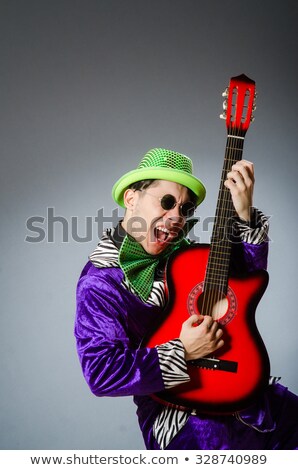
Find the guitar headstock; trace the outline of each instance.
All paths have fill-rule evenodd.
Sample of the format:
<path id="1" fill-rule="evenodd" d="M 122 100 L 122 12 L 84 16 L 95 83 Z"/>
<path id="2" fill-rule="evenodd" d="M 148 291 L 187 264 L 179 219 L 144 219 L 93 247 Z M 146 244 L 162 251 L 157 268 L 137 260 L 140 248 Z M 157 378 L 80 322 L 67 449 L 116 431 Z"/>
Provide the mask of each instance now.
<path id="1" fill-rule="evenodd" d="M 220 117 L 225 120 L 229 135 L 244 136 L 249 127 L 250 122 L 254 120 L 253 112 L 256 108 L 255 103 L 256 96 L 255 87 L 255 82 L 247 77 L 247 76 L 243 74 L 239 76 L 231 78 L 229 86 L 222 95 L 226 98 L 223 104 L 224 113 Z"/>

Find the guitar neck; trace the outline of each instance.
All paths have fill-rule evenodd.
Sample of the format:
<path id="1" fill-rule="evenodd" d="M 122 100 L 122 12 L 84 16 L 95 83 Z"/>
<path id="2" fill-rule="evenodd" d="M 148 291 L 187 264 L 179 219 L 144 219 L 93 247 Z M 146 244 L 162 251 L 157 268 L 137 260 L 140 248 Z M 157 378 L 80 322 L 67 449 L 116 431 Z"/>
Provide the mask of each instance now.
<path id="1" fill-rule="evenodd" d="M 204 286 L 204 292 L 208 292 L 207 298 L 213 297 L 213 291 L 221 292 L 224 296 L 227 292 L 229 268 L 230 264 L 232 218 L 235 214 L 235 212 L 230 192 L 224 185 L 227 175 L 235 163 L 242 159 L 243 148 L 245 135 L 253 118 L 252 113 L 255 108 L 255 82 L 243 74 L 236 77 L 231 78 L 229 86 L 222 95 L 227 98 L 223 104 L 224 112 L 220 117 L 226 119 L 227 135 L 227 141 L 218 199 L 213 230 L 211 240 L 211 245 L 205 279 Z"/>
<path id="2" fill-rule="evenodd" d="M 231 244 L 230 237 L 232 217 L 236 215 L 229 189 L 225 187 L 224 182 L 228 173 L 236 162 L 242 159 L 244 140 L 244 135 L 232 135 L 228 129 L 228 134 L 220 185 L 214 225 L 211 240 L 211 246 L 206 273 L 204 290 L 216 289 L 226 294 L 227 288 L 230 260 Z"/>

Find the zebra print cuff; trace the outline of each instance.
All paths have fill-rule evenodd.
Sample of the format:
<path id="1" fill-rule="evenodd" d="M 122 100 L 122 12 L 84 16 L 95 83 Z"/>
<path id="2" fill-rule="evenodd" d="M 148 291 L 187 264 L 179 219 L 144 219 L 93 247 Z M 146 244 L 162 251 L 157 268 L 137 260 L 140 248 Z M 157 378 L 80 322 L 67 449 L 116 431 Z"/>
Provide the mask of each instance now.
<path id="1" fill-rule="evenodd" d="M 163 450 L 167 447 L 170 442 L 183 427 L 186 423 L 189 416 L 189 412 L 183 411 L 168 407 L 164 407 L 160 414 L 157 417 L 154 423 L 153 428 L 153 435 L 159 445 L 161 450 Z"/>
<path id="2" fill-rule="evenodd" d="M 165 389 L 171 388 L 182 383 L 187 382 L 191 379 L 190 378 L 187 372 L 187 367 L 185 359 L 185 351 L 182 342 L 178 338 L 170 341 L 161 345 L 156 346 L 159 358 L 159 363 L 165 387 Z"/>
<path id="3" fill-rule="evenodd" d="M 247 243 L 256 245 L 266 241 L 268 241 L 269 222 L 269 218 L 265 215 L 259 210 L 253 207 L 251 210 L 251 222 L 246 222 L 239 218 L 235 218 L 235 221 L 237 228 L 238 233 L 241 240 Z"/>

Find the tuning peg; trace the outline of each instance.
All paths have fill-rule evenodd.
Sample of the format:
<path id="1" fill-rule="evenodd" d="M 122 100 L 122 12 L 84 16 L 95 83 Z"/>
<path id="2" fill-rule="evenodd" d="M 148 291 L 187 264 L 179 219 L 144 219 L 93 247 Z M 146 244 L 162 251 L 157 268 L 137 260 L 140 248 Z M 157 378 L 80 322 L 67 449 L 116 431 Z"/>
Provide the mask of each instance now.
<path id="1" fill-rule="evenodd" d="M 254 116 L 251 116 L 250 121 L 253 122 L 254 122 L 255 118 Z"/>
<path id="2" fill-rule="evenodd" d="M 227 110 L 228 106 L 227 100 L 226 99 L 223 103 L 223 109 L 226 110 Z"/>
<path id="3" fill-rule="evenodd" d="M 228 86 L 222 94 L 223 97 L 228 97 L 229 91 L 229 89 Z"/>
<path id="4" fill-rule="evenodd" d="M 253 103 L 252 110 L 253 111 L 255 111 L 257 108 L 258 107 L 254 104 L 256 103 Z"/>
<path id="5" fill-rule="evenodd" d="M 224 113 L 220 114 L 219 118 L 220 116 L 220 118 L 225 120 L 227 116 L 226 113 L 227 112 L 222 112 Z"/>

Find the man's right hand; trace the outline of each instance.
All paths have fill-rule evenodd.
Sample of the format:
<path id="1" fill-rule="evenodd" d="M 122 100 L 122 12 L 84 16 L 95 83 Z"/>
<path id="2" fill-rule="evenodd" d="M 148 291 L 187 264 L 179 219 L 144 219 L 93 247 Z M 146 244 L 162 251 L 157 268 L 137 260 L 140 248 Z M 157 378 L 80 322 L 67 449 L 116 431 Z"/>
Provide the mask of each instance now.
<path id="1" fill-rule="evenodd" d="M 219 326 L 218 322 L 213 320 L 210 316 L 196 315 L 192 315 L 182 324 L 182 328 L 179 337 L 185 349 L 185 357 L 186 361 L 197 359 L 206 356 L 210 354 L 224 345 L 224 342 L 222 338 L 223 332 Z"/>

